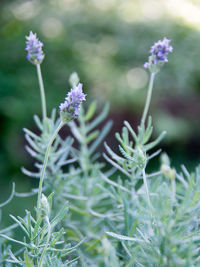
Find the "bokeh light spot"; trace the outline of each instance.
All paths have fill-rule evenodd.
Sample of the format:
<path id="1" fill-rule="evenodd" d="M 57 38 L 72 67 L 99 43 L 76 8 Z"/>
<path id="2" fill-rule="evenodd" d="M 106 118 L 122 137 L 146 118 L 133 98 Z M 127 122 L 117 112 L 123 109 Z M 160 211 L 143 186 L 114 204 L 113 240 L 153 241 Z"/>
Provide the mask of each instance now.
<path id="1" fill-rule="evenodd" d="M 180 20 L 180 19 L 186 24 L 193 27 L 194 29 L 199 30 L 200 30 L 200 10 L 199 5 L 196 4 L 191 1 L 185 0 L 169 0 L 164 2 L 166 9 L 167 9 L 170 16 L 175 17 L 175 18 Z"/>
<path id="2" fill-rule="evenodd" d="M 48 17 L 50 18 L 47 18 L 43 21 L 42 26 L 42 31 L 45 37 L 46 36 L 48 38 L 54 38 L 61 34 L 63 30 L 63 26 L 61 22 L 61 21 L 56 18 L 52 17 Z"/>
<path id="3" fill-rule="evenodd" d="M 57 7 L 58 5 L 62 12 L 63 11 L 72 11 L 78 9 L 80 9 L 80 4 L 81 6 L 80 0 L 57 0 L 56 5 Z M 54 0 L 54 4 L 55 2 L 55 0 Z"/>
<path id="4" fill-rule="evenodd" d="M 128 23 L 133 23 L 141 20 L 142 16 L 141 15 L 141 11 L 139 7 L 137 2 L 129 1 L 123 1 L 118 7 L 118 13 L 120 18 L 124 21 Z"/>
<path id="5" fill-rule="evenodd" d="M 132 88 L 135 89 L 140 89 L 145 87 L 148 81 L 148 75 L 146 71 L 144 69 L 140 68 L 133 68 L 128 71 L 126 76 L 128 85 Z"/>
<path id="6" fill-rule="evenodd" d="M 164 7 L 161 3 L 161 2 L 153 0 L 147 0 L 149 1 L 145 1 L 141 2 L 141 9 L 144 16 L 145 17 L 148 19 L 153 20 L 157 20 L 161 18 L 164 14 Z"/>
<path id="7" fill-rule="evenodd" d="M 12 10 L 13 15 L 18 19 L 21 20 L 25 20 L 33 18 L 38 12 L 39 10 L 38 5 L 32 1 L 28 1 L 19 5 L 19 4 L 11 8 Z"/>

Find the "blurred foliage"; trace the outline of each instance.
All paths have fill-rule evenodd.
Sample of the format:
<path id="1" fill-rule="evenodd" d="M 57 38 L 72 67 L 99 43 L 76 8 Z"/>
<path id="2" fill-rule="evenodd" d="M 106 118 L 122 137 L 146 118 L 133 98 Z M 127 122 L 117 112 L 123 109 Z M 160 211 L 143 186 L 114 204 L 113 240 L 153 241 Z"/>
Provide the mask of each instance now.
<path id="1" fill-rule="evenodd" d="M 60 103 L 69 88 L 68 77 L 74 71 L 78 72 L 90 99 L 97 99 L 100 104 L 108 100 L 111 102 L 112 114 L 119 113 L 118 121 L 123 115 L 123 110 L 133 114 L 133 118 L 140 116 L 145 97 L 148 78 L 148 74 L 142 65 L 147 59 L 150 46 L 156 41 L 165 36 L 173 41 L 174 52 L 169 58 L 169 63 L 165 66 L 156 80 L 151 112 L 155 117 L 155 133 L 168 124 L 168 143 L 188 144 L 188 140 L 192 140 L 196 149 L 199 145 L 198 139 L 200 134 L 198 120 L 200 113 L 199 103 L 200 81 L 200 63 L 199 59 L 200 35 L 200 1 L 178 0 L 142 0 L 84 0 L 56 0 L 30 1 L 18 0 L 12 1 L 0 0 L 0 47 L 1 51 L 0 60 L 0 113 L 1 129 L 0 136 L 1 140 L 0 149 L 0 174 L 3 179 L 14 174 L 20 176 L 19 166 L 29 159 L 23 150 L 22 127 L 31 128 L 33 123 L 32 117 L 34 113 L 41 114 L 39 90 L 35 68 L 25 59 L 25 36 L 31 31 L 36 32 L 43 43 L 46 57 L 42 66 L 49 111 Z"/>

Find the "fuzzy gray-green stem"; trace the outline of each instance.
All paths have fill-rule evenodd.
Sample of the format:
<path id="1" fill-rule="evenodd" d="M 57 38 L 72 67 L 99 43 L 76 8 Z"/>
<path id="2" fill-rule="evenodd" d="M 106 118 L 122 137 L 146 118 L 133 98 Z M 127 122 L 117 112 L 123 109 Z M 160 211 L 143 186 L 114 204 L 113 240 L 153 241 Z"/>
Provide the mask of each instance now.
<path id="1" fill-rule="evenodd" d="M 176 196 L 176 187 L 175 178 L 173 179 L 171 179 L 172 193 L 172 203 L 175 204 Z"/>
<path id="2" fill-rule="evenodd" d="M 151 215 L 152 217 L 152 214 L 151 209 L 152 211 L 151 207 L 151 203 L 149 193 L 147 181 L 146 176 L 145 167 L 142 171 L 143 175 L 143 180 L 145 188 L 147 200 L 149 208 Z"/>
<path id="3" fill-rule="evenodd" d="M 37 72 L 39 83 L 41 98 L 42 108 L 43 120 L 45 119 L 47 115 L 46 112 L 46 103 L 45 94 L 43 81 L 41 71 L 40 64 L 38 64 L 36 65 L 37 69 Z"/>
<path id="4" fill-rule="evenodd" d="M 59 125 L 52 136 L 48 144 L 46 151 L 43 165 L 40 178 L 38 193 L 37 206 L 37 218 L 39 218 L 40 214 L 40 204 L 42 191 L 42 187 L 45 173 L 48 161 L 50 151 L 51 147 L 52 144 L 55 139 L 57 134 L 64 124 L 62 121 L 61 121 Z"/>
<path id="5" fill-rule="evenodd" d="M 153 84 L 155 76 L 155 73 L 151 73 L 149 84 L 147 95 L 145 106 L 142 117 L 141 121 L 141 125 L 143 125 L 144 126 L 146 118 L 148 112 L 151 99 L 152 94 Z"/>
<path id="6" fill-rule="evenodd" d="M 85 195 L 87 190 L 86 185 L 87 187 L 88 171 L 90 166 L 89 161 L 89 153 L 87 143 L 86 144 L 87 135 L 85 122 L 81 115 L 80 119 L 81 133 L 83 137 L 83 141 L 81 143 L 81 152 L 80 163 L 83 170 L 84 175 L 83 176 L 84 181 L 83 185 L 83 189 Z M 83 113 L 83 108 L 82 110 L 82 115 Z"/>

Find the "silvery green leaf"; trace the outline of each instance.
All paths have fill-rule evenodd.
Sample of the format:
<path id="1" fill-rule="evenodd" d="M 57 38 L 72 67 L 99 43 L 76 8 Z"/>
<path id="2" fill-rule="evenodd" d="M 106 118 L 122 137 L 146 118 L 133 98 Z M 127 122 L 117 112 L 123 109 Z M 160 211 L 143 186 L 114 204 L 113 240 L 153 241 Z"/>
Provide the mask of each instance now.
<path id="1" fill-rule="evenodd" d="M 110 130 L 112 126 L 112 121 L 108 121 L 101 131 L 100 130 L 100 135 L 96 139 L 91 145 L 89 149 L 89 155 L 92 155 L 96 149 L 100 144 L 103 140 Z"/>
<path id="2" fill-rule="evenodd" d="M 124 121 L 124 124 L 130 132 L 136 144 L 138 143 L 138 139 L 137 136 L 134 131 L 130 125 L 127 121 Z"/>
<path id="3" fill-rule="evenodd" d="M 96 109 L 97 102 L 95 101 L 93 101 L 89 107 L 88 111 L 86 113 L 84 120 L 86 123 L 88 121 L 94 116 Z"/>
<path id="4" fill-rule="evenodd" d="M 108 113 L 109 109 L 109 105 L 110 104 L 106 103 L 102 112 L 88 125 L 86 130 L 88 131 L 86 132 L 90 132 L 92 130 L 103 121 L 106 117 Z"/>
<path id="5" fill-rule="evenodd" d="M 163 131 L 156 140 L 144 146 L 146 150 L 147 151 L 153 148 L 160 142 L 161 142 L 161 141 L 165 136 L 167 133 L 166 131 Z"/>
<path id="6" fill-rule="evenodd" d="M 128 241 L 137 242 L 141 243 L 139 242 L 144 242 L 144 240 L 136 238 L 129 237 L 127 236 L 121 235 L 111 232 L 106 232 L 106 234 L 110 236 L 120 240 L 123 241 Z"/>

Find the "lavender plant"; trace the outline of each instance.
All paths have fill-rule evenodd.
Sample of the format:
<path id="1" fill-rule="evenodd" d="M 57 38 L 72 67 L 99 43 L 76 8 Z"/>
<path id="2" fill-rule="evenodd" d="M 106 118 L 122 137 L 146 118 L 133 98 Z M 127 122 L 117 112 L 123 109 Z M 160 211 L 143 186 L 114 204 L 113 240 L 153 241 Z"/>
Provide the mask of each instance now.
<path id="1" fill-rule="evenodd" d="M 93 102 L 86 113 L 82 106 L 78 118 L 78 123 L 71 121 L 69 125 L 76 140 L 80 145 L 78 149 L 71 148 L 77 161 L 75 166 L 70 166 L 65 174 L 63 174 L 64 178 L 62 184 L 62 188 L 59 193 L 59 196 L 61 200 L 65 199 L 70 201 L 69 207 L 71 215 L 65 220 L 64 226 L 69 237 L 73 241 L 80 241 L 84 236 L 88 236 L 84 243 L 84 248 L 80 251 L 81 257 L 85 259 L 84 255 L 87 249 L 87 257 L 89 257 L 90 252 L 93 254 L 98 253 L 97 248 L 101 242 L 99 234 L 104 233 L 100 227 L 103 215 L 91 211 L 93 206 L 102 208 L 103 206 L 105 211 L 105 201 L 104 203 L 105 193 L 103 197 L 101 192 L 96 186 L 99 179 L 98 171 L 105 165 L 98 161 L 99 153 L 95 153 L 96 149 L 110 129 L 112 122 L 108 121 L 102 129 L 101 132 L 95 129 L 105 118 L 108 112 L 109 105 L 106 104 L 101 114 L 93 119 L 96 109 L 96 102 Z M 70 77 L 70 83 L 74 88 L 79 82 L 79 78 L 75 72 Z M 66 103 L 65 103 L 60 106 L 62 113 L 65 108 Z M 57 196 L 56 198 L 55 196 L 57 208 L 59 204 Z M 101 187 L 104 183 L 102 180 Z"/>
<path id="2" fill-rule="evenodd" d="M 104 121 L 108 113 L 109 105 L 105 105 L 101 113 L 95 117 L 96 107 L 96 102 L 92 102 L 87 110 L 82 107 L 82 103 L 86 98 L 77 74 L 73 73 L 69 80 L 73 89 L 67 93 L 64 103 L 60 103 L 59 110 L 60 116 L 56 119 L 56 110 L 51 111 L 51 117 L 47 114 L 44 88 L 40 66 L 44 58 L 43 45 L 37 38 L 36 34 L 31 33 L 27 38 L 27 59 L 36 66 L 39 80 L 42 109 L 42 120 L 37 115 L 33 116 L 40 134 L 24 129 L 26 139 L 28 143 L 26 149 L 35 160 L 36 173 L 22 168 L 24 174 L 39 179 L 39 188 L 30 193 L 37 194 L 37 203 L 34 214 L 26 210 L 24 218 L 11 215 L 14 224 L 0 231 L 0 242 L 16 243 L 19 247 L 17 252 L 3 246 L 3 250 L 0 256 L 0 264 L 7 266 L 43 267 L 66 266 L 111 266 L 115 267 L 162 266 L 199 266 L 199 250 L 200 170 L 199 166 L 191 175 L 183 165 L 181 174 L 172 167 L 168 155 L 162 152 L 160 169 L 153 173 L 147 173 L 147 166 L 152 158 L 156 157 L 161 153 L 161 149 L 151 152 L 160 142 L 166 134 L 165 130 L 153 141 L 152 136 L 153 131 L 152 120 L 148 113 L 151 100 L 154 80 L 161 68 L 168 60 L 168 55 L 173 49 L 169 40 L 165 38 L 157 42 L 151 47 L 149 59 L 144 65 L 150 72 L 150 78 L 146 101 L 141 120 L 136 132 L 126 120 L 120 134 L 116 132 L 116 137 L 119 143 L 120 156 L 105 143 L 106 154 L 102 154 L 108 163 L 103 162 L 97 149 L 104 139 L 112 126 L 112 122 L 108 121 L 99 131 L 99 124 Z M 64 140 L 59 136 L 59 132 L 66 123 L 70 127 L 73 137 L 68 137 Z M 24 234 L 23 241 L 15 239 L 9 232 L 16 227 L 20 227 Z M 14 195 L 20 195 L 13 191 L 10 197 L 0 208 L 11 200 Z M 111 169 L 107 170 L 106 164 L 112 165 Z M 74 138 L 79 147 L 73 146 Z M 30 194 L 20 194 L 25 197 Z"/>
<path id="3" fill-rule="evenodd" d="M 1 234 L 4 238 L 19 244 L 23 247 L 24 253 L 23 258 L 19 257 L 17 258 L 11 251 L 10 253 L 11 259 L 6 261 L 23 266 L 51 266 L 64 265 L 74 266 L 75 260 L 70 260 L 66 259 L 67 255 L 74 251 L 74 247 L 72 248 L 68 245 L 61 246 L 64 242 L 60 240 L 64 235 L 64 231 L 61 227 L 57 233 L 54 229 L 57 224 L 65 217 L 67 210 L 66 203 L 63 207 L 51 221 L 50 216 L 52 198 L 52 194 L 47 198 L 42 193 L 43 183 L 51 149 L 53 143 L 56 138 L 59 131 L 65 123 L 70 121 L 78 116 L 81 103 L 86 98 L 82 91 L 82 85 L 75 86 L 67 96 L 64 103 L 60 105 L 60 119 L 55 128 L 53 117 L 51 123 L 46 114 L 46 106 L 43 82 L 41 77 L 40 64 L 43 59 L 42 43 L 36 38 L 36 34 L 31 33 L 27 38 L 27 45 L 26 49 L 28 53 L 27 59 L 37 66 L 38 75 L 41 92 L 43 119 L 42 124 L 36 116 L 35 119 L 38 125 L 45 133 L 50 131 L 51 136 L 48 135 L 47 143 L 45 137 L 43 141 L 43 136 L 39 137 L 30 131 L 25 129 L 27 139 L 32 148 L 28 147 L 28 151 L 38 159 L 43 161 L 42 166 L 38 166 L 40 170 L 39 177 L 40 175 L 36 212 L 36 219 L 32 216 L 30 212 L 26 210 L 26 217 L 24 218 L 11 216 L 15 222 L 19 225 L 28 237 L 28 240 L 24 239 L 24 242 L 11 238 L 9 236 Z M 58 161 L 64 161 L 66 156 L 66 147 L 64 151 L 65 155 L 60 158 L 60 154 L 55 156 Z M 59 139 L 53 148 L 56 149 L 60 141 Z M 52 112 L 52 117 L 55 116 L 55 112 Z M 25 171 L 27 173 L 33 175 L 29 172 Z M 64 261 L 61 260 L 65 257 Z"/>
<path id="4" fill-rule="evenodd" d="M 149 69 L 151 73 L 148 91 L 145 105 L 140 125 L 138 127 L 138 133 L 135 132 L 127 121 L 124 122 L 125 127 L 123 128 L 121 137 L 117 132 L 116 137 L 120 144 L 119 149 L 122 155 L 122 157 L 113 152 L 105 143 L 106 150 L 112 159 L 108 158 L 105 154 L 104 156 L 110 163 L 121 171 L 127 176 L 131 179 L 132 186 L 135 186 L 137 181 L 142 177 L 145 188 L 149 210 L 151 210 L 151 206 L 149 193 L 145 169 L 148 161 L 159 154 L 160 150 L 152 154 L 149 154 L 148 151 L 158 145 L 167 132 L 163 131 L 157 139 L 153 141 L 149 142 L 153 130 L 151 117 L 148 118 L 147 126 L 145 126 L 146 119 L 149 107 L 152 94 L 153 84 L 154 79 L 155 75 L 160 69 L 164 62 L 167 62 L 167 54 L 172 51 L 172 47 L 169 45 L 170 41 L 164 37 L 163 41 L 159 41 L 153 45 L 150 51 L 151 55 L 149 58 L 149 62 L 144 64 L 144 67 Z M 133 141 L 129 139 L 129 132 L 133 140 Z"/>
<path id="5" fill-rule="evenodd" d="M 110 223 L 112 231 L 106 233 L 114 239 L 115 245 L 118 250 L 117 254 L 123 266 L 142 266 L 198 266 L 199 256 L 199 249 L 198 245 L 199 235 L 199 222 L 198 211 L 200 207 L 198 183 L 199 183 L 199 167 L 194 174 L 189 174 L 185 167 L 182 167 L 185 174 L 178 174 L 176 170 L 170 166 L 170 159 L 165 155 L 162 156 L 162 163 L 160 171 L 146 175 L 146 167 L 150 159 L 160 153 L 160 150 L 150 155 L 148 151 L 155 147 L 165 135 L 164 131 L 155 141 L 149 141 L 153 129 L 151 123 L 151 117 L 149 117 L 146 128 L 145 124 L 150 102 L 155 74 L 158 73 L 161 67 L 167 61 L 167 54 L 172 51 L 169 40 L 164 37 L 163 41 L 159 41 L 152 46 L 148 63 L 145 63 L 144 67 L 149 69 L 151 74 L 145 107 L 139 128 L 136 134 L 129 123 L 125 122 L 125 126 L 122 131 L 122 136 L 115 134 L 120 144 L 119 149 L 123 156 L 119 156 L 115 153 L 106 145 L 106 149 L 111 158 L 105 155 L 105 158 L 115 167 L 129 178 L 124 181 L 120 177 L 117 184 L 101 173 L 101 177 L 109 184 L 112 197 L 116 202 L 116 208 L 123 212 L 123 216 L 119 217 L 116 224 Z M 129 133 L 134 140 L 134 144 L 129 138 Z M 142 186 L 138 181 L 143 178 Z"/>
<path id="6" fill-rule="evenodd" d="M 28 129 L 24 129 L 26 139 L 28 143 L 26 149 L 32 157 L 36 159 L 35 167 L 38 169 L 38 172 L 32 172 L 22 167 L 22 171 L 27 175 L 36 178 L 40 178 L 40 174 L 42 170 L 46 150 L 48 149 L 49 153 L 49 159 L 46 164 L 45 171 L 44 188 L 47 193 L 51 193 L 52 189 L 55 191 L 55 202 L 63 202 L 62 198 L 60 198 L 62 191 L 64 187 L 63 183 L 67 176 L 68 175 L 63 173 L 63 167 L 76 161 L 76 158 L 73 153 L 72 146 L 73 140 L 70 136 L 63 140 L 56 134 L 66 121 L 78 116 L 79 106 L 79 101 L 84 100 L 85 94 L 80 95 L 81 90 L 81 85 L 70 92 L 66 98 L 64 103 L 60 105 L 60 112 L 62 119 L 60 118 L 56 119 L 56 109 L 52 110 L 51 116 L 48 118 L 46 114 L 46 105 L 43 81 L 40 69 L 40 65 L 44 57 L 43 53 L 41 49 L 43 45 L 36 37 L 36 35 L 31 32 L 29 36 L 26 48 L 28 52 L 27 59 L 37 66 L 38 79 L 40 87 L 43 116 L 43 120 L 40 120 L 37 115 L 33 116 L 40 133 L 39 135 L 34 133 Z M 84 99 L 75 99 L 80 96 Z M 73 170 L 71 172 L 72 178 L 74 175 Z M 55 142 L 53 143 L 52 135 L 55 139 Z M 53 144 L 49 146 L 51 139 Z M 69 116 L 69 118 L 65 117 Z M 39 192 L 40 196 L 41 192 Z"/>
<path id="7" fill-rule="evenodd" d="M 98 231 L 94 230 L 90 223 L 92 221 L 90 212 L 93 205 L 97 206 L 97 204 L 101 199 L 101 206 L 103 206 L 101 191 L 95 188 L 98 178 L 98 170 L 104 165 L 97 161 L 99 154 L 94 152 L 96 149 L 111 128 L 112 121 L 108 121 L 100 133 L 98 130 L 94 130 L 105 118 L 108 112 L 109 106 L 106 104 L 101 114 L 93 120 L 91 120 L 94 115 L 97 103 L 93 102 L 85 114 L 83 107 L 80 110 L 80 115 L 78 116 L 79 110 L 76 106 L 76 102 L 69 105 L 70 100 L 75 101 L 78 96 L 80 100 L 85 97 L 81 92 L 82 88 L 80 83 L 78 85 L 79 79 L 75 73 L 70 76 L 70 83 L 76 89 L 70 92 L 65 102 L 60 105 L 60 112 L 63 120 L 69 120 L 78 117 L 78 124 L 73 121 L 70 122 L 69 125 L 75 138 L 80 144 L 79 150 L 72 148 L 73 139 L 69 137 L 64 141 L 57 136 L 58 140 L 54 143 L 56 146 L 54 150 L 49 153 L 49 163 L 44 181 L 46 191 L 53 190 L 55 193 L 55 201 L 57 208 L 63 199 L 71 201 L 69 206 L 71 213 L 70 218 L 66 221 L 65 225 L 68 235 L 74 240 L 79 241 L 83 236 L 87 235 L 92 241 L 86 244 L 89 248 L 96 238 Z M 35 116 L 35 120 L 42 133 L 41 136 L 37 136 L 29 130 L 25 129 L 26 134 L 26 138 L 29 144 L 26 148 L 31 155 L 41 162 L 44 160 L 45 149 L 47 148 L 49 138 L 57 126 L 54 127 L 55 113 L 54 111 L 50 119 L 48 119 L 46 117 L 44 127 L 38 117 Z M 37 163 L 36 166 L 39 170 L 37 174 L 29 171 L 24 168 L 22 169 L 24 173 L 32 177 L 39 177 L 42 165 Z M 73 163 L 77 160 L 79 167 L 75 168 L 71 166 L 67 169 L 67 173 L 63 173 L 62 166 Z M 74 158 L 66 160 L 70 153 Z M 89 196 L 93 196 L 93 200 L 89 201 Z M 82 217 L 74 220 L 78 215 Z M 96 226 L 101 225 L 97 221 Z M 74 113 L 70 111 L 75 108 Z M 46 127 L 47 122 L 49 126 Z"/>
<path id="8" fill-rule="evenodd" d="M 68 235 L 71 236 L 72 240 L 80 241 L 81 238 L 86 235 L 94 242 L 97 237 L 98 230 L 91 229 L 94 227 L 90 226 L 91 218 L 90 210 L 93 203 L 97 204 L 100 199 L 102 203 L 101 190 L 97 191 L 94 186 L 97 182 L 98 176 L 98 170 L 102 167 L 101 163 L 97 162 L 98 154 L 93 155 L 96 149 L 110 129 L 112 123 L 109 121 L 104 127 L 101 132 L 93 129 L 104 120 L 108 112 L 108 103 L 104 108 L 103 112 L 96 118 L 92 122 L 91 119 L 94 115 L 96 108 L 96 102 L 92 103 L 86 115 L 81 107 L 79 116 L 80 101 L 85 100 L 85 96 L 82 92 L 82 85 L 78 84 L 79 78 L 75 72 L 70 77 L 70 82 L 73 88 L 66 98 L 64 103 L 60 104 L 60 109 L 61 121 L 65 122 L 74 119 L 78 117 L 79 125 L 75 124 L 73 120 L 69 124 L 73 134 L 80 144 L 80 148 L 75 150 L 72 146 L 73 140 L 68 137 L 65 142 L 57 136 L 58 140 L 55 141 L 55 149 L 49 153 L 49 163 L 44 181 L 44 189 L 52 189 L 55 193 L 55 202 L 57 208 L 64 200 L 70 200 L 70 205 L 71 217 L 65 223 Z M 40 121 L 35 115 L 35 120 L 41 131 L 41 135 L 37 136 L 29 130 L 25 129 L 26 135 L 25 135 L 29 145 L 27 149 L 30 154 L 42 163 L 44 160 L 45 151 L 48 145 L 49 138 L 57 126 L 56 124 L 54 128 L 55 113 L 53 112 L 51 120 L 46 117 L 44 121 Z M 42 168 L 41 164 L 35 163 L 39 173 L 30 172 L 23 168 L 23 172 L 28 175 L 34 177 L 40 177 L 40 173 Z M 79 167 L 75 168 L 71 166 L 67 169 L 67 173 L 63 173 L 62 167 L 66 164 L 75 162 L 77 158 Z M 75 219 L 77 214 L 83 217 L 73 220 L 75 213 Z M 94 196 L 93 200 L 89 201 L 89 196 Z M 85 243 L 87 247 L 91 247 L 91 243 Z M 69 154 L 75 158 L 68 159 Z M 97 221 L 95 225 L 100 225 Z M 80 232 L 82 234 L 75 235 Z M 76 229 L 75 234 L 73 229 Z M 92 144 L 88 146 L 91 142 Z"/>

